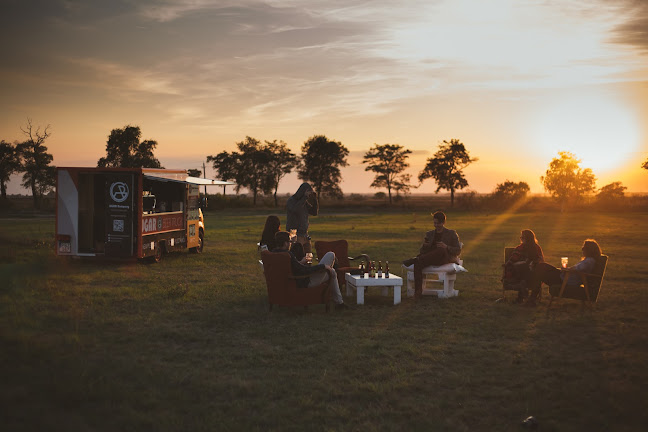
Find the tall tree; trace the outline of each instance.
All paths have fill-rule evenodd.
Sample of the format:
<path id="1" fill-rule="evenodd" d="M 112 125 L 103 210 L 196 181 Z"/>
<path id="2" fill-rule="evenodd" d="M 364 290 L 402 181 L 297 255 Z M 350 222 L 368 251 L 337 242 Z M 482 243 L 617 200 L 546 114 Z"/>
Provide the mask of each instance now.
<path id="1" fill-rule="evenodd" d="M 158 159 L 154 157 L 153 151 L 157 147 L 158 143 L 153 140 L 147 140 L 140 142 L 141 136 L 141 131 L 139 126 L 134 126 L 128 125 L 120 129 L 113 129 L 110 134 L 106 146 L 106 156 L 99 159 L 97 165 L 99 167 L 145 168 L 162 168 Z"/>
<path id="2" fill-rule="evenodd" d="M 375 144 L 364 156 L 362 163 L 368 164 L 364 171 L 372 171 L 376 174 L 370 187 L 375 188 L 387 187 L 390 205 L 392 202 L 392 189 L 401 190 L 409 180 L 410 176 L 402 172 L 410 166 L 407 162 L 408 155 L 412 153 L 411 151 L 398 144 L 387 144 L 381 145 Z"/>
<path id="3" fill-rule="evenodd" d="M 642 164 L 642 168 L 647 169 L 648 171 L 648 159 Z"/>
<path id="4" fill-rule="evenodd" d="M 258 194 L 267 190 L 269 182 L 267 180 L 267 167 L 270 158 L 269 153 L 261 144 L 259 140 L 246 136 L 245 140 L 235 143 L 240 151 L 230 153 L 226 152 L 222 152 L 214 156 L 207 156 L 207 161 L 212 163 L 213 168 L 218 172 L 222 180 L 232 180 L 236 182 L 235 190 L 238 192 L 241 187 L 245 187 L 251 191 L 253 195 L 253 203 L 255 206 Z"/>
<path id="5" fill-rule="evenodd" d="M 429 178 L 433 178 L 437 184 L 436 194 L 442 189 L 450 191 L 451 199 L 451 206 L 454 206 L 454 200 L 455 190 L 467 187 L 468 183 L 463 174 L 463 169 L 473 162 L 477 161 L 479 158 L 471 158 L 463 143 L 456 139 L 451 139 L 449 142 L 445 140 L 439 146 L 439 150 L 435 153 L 433 158 L 429 158 L 425 167 L 419 174 L 418 178 L 420 183 Z"/>
<path id="6" fill-rule="evenodd" d="M 7 195 L 7 184 L 9 181 L 12 174 L 19 171 L 20 167 L 20 157 L 15 145 L 5 142 L 3 139 L 0 143 L 0 192 L 2 198 L 6 199 Z"/>
<path id="7" fill-rule="evenodd" d="M 539 177 L 546 191 L 550 193 L 553 197 L 560 201 L 563 209 L 568 201 L 580 199 L 584 195 L 594 191 L 596 178 L 590 168 L 582 169 L 580 166 L 581 160 L 569 152 L 561 151 L 558 158 L 553 158 L 544 176 Z"/>
<path id="8" fill-rule="evenodd" d="M 50 191 L 55 185 L 55 167 L 50 165 L 54 157 L 47 152 L 47 148 L 44 144 L 47 139 L 50 135 L 50 125 L 46 126 L 42 131 L 40 127 L 34 128 L 31 119 L 27 118 L 27 126 L 20 128 L 27 140 L 17 145 L 16 149 L 20 156 L 21 160 L 21 166 L 20 171 L 24 172 L 22 186 L 31 189 L 35 208 L 40 208 L 41 197 Z"/>
<path id="9" fill-rule="evenodd" d="M 412 187 L 416 188 L 417 186 L 411 185 L 411 174 L 402 174 L 393 182 L 393 188 L 396 192 L 397 196 L 400 196 L 400 192 L 407 195 Z"/>
<path id="10" fill-rule="evenodd" d="M 283 177 L 291 172 L 297 165 L 298 161 L 296 155 L 290 151 L 285 142 L 274 140 L 271 142 L 266 140 L 264 149 L 268 154 L 268 162 L 266 166 L 266 184 L 264 189 L 273 192 L 275 207 L 278 206 L 277 192 L 279 183 Z"/>
<path id="11" fill-rule="evenodd" d="M 325 135 L 315 135 L 307 140 L 303 145 L 301 151 L 301 160 L 298 169 L 298 177 L 303 180 L 309 182 L 318 195 L 327 195 L 335 197 L 342 197 L 342 191 L 339 185 L 342 179 L 340 167 L 348 166 L 346 158 L 349 153 L 348 149 L 339 142 L 329 140 Z"/>

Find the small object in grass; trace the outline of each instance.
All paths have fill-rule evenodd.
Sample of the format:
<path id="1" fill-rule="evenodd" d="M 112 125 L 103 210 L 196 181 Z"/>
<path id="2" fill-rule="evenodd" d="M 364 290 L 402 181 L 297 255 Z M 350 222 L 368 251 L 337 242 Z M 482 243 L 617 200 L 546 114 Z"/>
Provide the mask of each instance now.
<path id="1" fill-rule="evenodd" d="M 539 424 L 537 419 L 533 416 L 529 416 L 522 422 L 522 426 L 530 430 L 537 430 Z"/>

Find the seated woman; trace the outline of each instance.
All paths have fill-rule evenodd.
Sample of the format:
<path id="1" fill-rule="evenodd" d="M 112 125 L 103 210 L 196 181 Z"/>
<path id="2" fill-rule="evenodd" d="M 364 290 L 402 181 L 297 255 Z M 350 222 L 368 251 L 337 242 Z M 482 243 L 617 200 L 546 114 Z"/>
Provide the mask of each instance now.
<path id="1" fill-rule="evenodd" d="M 265 224 L 259 244 L 261 247 L 266 246 L 267 250 L 271 251 L 277 247 L 275 240 L 275 234 L 280 231 L 280 221 L 278 217 L 274 215 L 271 215 L 266 218 Z"/>
<path id="2" fill-rule="evenodd" d="M 573 270 L 587 273 L 593 271 L 597 261 L 600 257 L 602 253 L 599 244 L 593 239 L 586 239 L 583 244 L 582 248 L 583 258 L 579 263 L 566 269 L 559 269 L 547 263 L 542 262 L 537 265 L 533 273 L 532 278 L 533 290 L 525 305 L 531 306 L 535 306 L 536 298 L 541 288 L 541 284 L 544 283 L 548 285 L 561 284 L 565 276 L 564 270 Z M 580 284 L 580 277 L 577 273 L 573 272 L 569 275 L 568 284 Z"/>
<path id="3" fill-rule="evenodd" d="M 543 251 L 538 243 L 534 232 L 530 229 L 526 229 L 521 231 L 520 239 L 521 243 L 516 247 L 510 257 L 504 265 L 504 269 L 503 282 L 507 281 L 516 282 L 523 282 L 520 286 L 518 293 L 517 302 L 520 303 L 527 297 L 530 284 L 532 281 L 532 274 L 537 264 L 544 261 Z"/>

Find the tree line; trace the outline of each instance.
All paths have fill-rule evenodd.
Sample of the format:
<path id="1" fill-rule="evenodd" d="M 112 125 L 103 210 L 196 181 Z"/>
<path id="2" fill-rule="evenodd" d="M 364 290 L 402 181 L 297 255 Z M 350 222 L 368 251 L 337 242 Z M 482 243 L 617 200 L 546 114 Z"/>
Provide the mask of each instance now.
<path id="1" fill-rule="evenodd" d="M 242 141 L 236 143 L 237 151 L 225 151 L 206 157 L 222 180 L 234 181 L 236 192 L 245 187 L 251 192 L 255 206 L 259 194 L 272 194 L 276 205 L 279 182 L 295 169 L 299 179 L 310 183 L 319 196 L 342 197 L 340 186 L 342 178 L 341 167 L 348 166 L 347 158 L 350 151 L 340 142 L 332 140 L 323 135 L 314 135 L 304 142 L 299 156 L 293 153 L 284 141 L 262 141 L 248 136 Z M 370 187 L 386 190 L 391 204 L 393 195 L 407 194 L 428 179 L 435 179 L 437 193 L 442 190 L 448 190 L 453 207 L 456 192 L 469 186 L 463 169 L 479 159 L 471 156 L 459 139 L 450 139 L 439 144 L 437 150 L 418 174 L 418 185 L 411 184 L 411 175 L 404 172 L 410 166 L 407 160 L 412 151 L 398 144 L 375 144 L 362 156 L 366 171 L 375 173 Z M 35 207 L 39 207 L 40 199 L 55 186 L 55 167 L 51 165 L 53 158 L 44 144 L 51 134 L 50 125 L 42 129 L 33 125 L 31 119 L 27 119 L 27 125 L 20 128 L 26 140 L 14 143 L 0 142 L 0 185 L 2 197 L 6 199 L 6 186 L 12 174 L 23 172 L 22 186 L 31 189 Z M 596 178 L 590 168 L 580 168 L 581 160 L 570 152 L 559 152 L 558 157 L 553 159 L 540 181 L 546 191 L 563 204 L 596 191 Z M 155 140 L 141 140 L 141 129 L 137 126 L 128 125 L 111 131 L 106 144 L 106 155 L 98 160 L 97 167 L 163 168 L 153 153 L 158 144 Z M 525 182 L 507 181 L 497 184 L 492 196 L 508 199 L 525 198 L 531 187 Z M 622 197 L 626 188 L 618 181 L 600 188 L 599 197 Z M 201 170 L 189 169 L 190 175 L 199 176 Z M 648 171 L 648 159 L 641 166 Z"/>

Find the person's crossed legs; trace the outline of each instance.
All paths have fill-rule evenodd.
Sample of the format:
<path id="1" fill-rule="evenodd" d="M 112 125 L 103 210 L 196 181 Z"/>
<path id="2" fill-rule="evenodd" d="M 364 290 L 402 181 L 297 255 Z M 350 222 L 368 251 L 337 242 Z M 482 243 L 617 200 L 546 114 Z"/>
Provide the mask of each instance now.
<path id="1" fill-rule="evenodd" d="M 309 287 L 316 286 L 328 280 L 329 284 L 328 286 L 332 294 L 333 302 L 337 304 L 342 304 L 344 301 L 339 286 L 335 269 L 332 268 L 335 261 L 335 254 L 332 252 L 328 252 L 320 259 L 319 263 L 330 266 L 330 270 L 313 274 L 310 278 Z"/>

